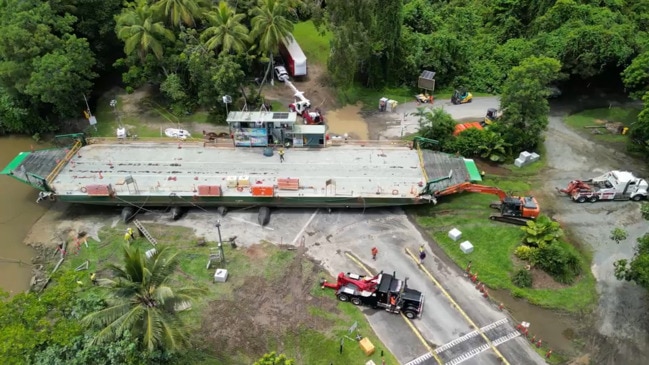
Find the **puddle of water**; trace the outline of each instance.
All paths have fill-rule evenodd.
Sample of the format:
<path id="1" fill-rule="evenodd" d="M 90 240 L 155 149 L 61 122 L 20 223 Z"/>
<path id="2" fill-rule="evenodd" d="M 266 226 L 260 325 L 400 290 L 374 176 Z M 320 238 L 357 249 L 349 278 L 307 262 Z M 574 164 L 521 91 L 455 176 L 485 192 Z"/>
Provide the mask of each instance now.
<path id="1" fill-rule="evenodd" d="M 11 294 L 19 293 L 28 289 L 32 273 L 31 259 L 36 252 L 22 242 L 32 225 L 47 211 L 47 205 L 39 205 L 35 203 L 37 196 L 36 190 L 7 176 L 0 176 L 0 217 L 0 237 L 2 237 L 2 251 L 0 255 L 0 287 Z M 0 169 L 4 168 L 20 151 L 29 151 L 31 144 L 36 148 L 46 148 L 41 145 L 36 146 L 32 139 L 24 137 L 0 137 Z"/>
<path id="2" fill-rule="evenodd" d="M 357 104 L 358 105 L 348 105 L 340 109 L 329 111 L 326 115 L 326 121 L 330 134 L 341 135 L 347 133 L 350 138 L 357 140 L 369 140 L 369 132 L 367 124 L 360 115 L 361 105 Z"/>
<path id="3" fill-rule="evenodd" d="M 548 346 L 556 352 L 557 351 L 568 354 L 573 354 L 576 350 L 572 340 L 576 337 L 576 333 L 580 327 L 579 322 L 575 319 L 566 314 L 532 305 L 522 299 L 513 298 L 508 292 L 500 290 L 494 290 L 492 294 L 493 297 L 504 304 L 507 310 L 518 323 L 524 321 L 530 323 L 529 333 L 530 337 L 535 335 L 537 339 L 542 339 L 544 346 Z"/>

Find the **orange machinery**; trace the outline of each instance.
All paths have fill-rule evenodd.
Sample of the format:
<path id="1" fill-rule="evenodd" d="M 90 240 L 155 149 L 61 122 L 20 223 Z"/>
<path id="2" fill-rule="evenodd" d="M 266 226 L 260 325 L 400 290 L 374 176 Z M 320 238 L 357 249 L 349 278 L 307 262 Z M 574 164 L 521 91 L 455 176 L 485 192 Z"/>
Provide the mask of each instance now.
<path id="1" fill-rule="evenodd" d="M 490 204 L 490 207 L 500 210 L 500 214 L 491 214 L 490 219 L 520 225 L 525 225 L 528 220 L 535 219 L 540 213 L 540 208 L 537 200 L 533 197 L 524 197 L 510 196 L 501 189 L 494 187 L 469 183 L 468 182 L 449 187 L 443 190 L 435 192 L 435 196 L 439 197 L 467 191 L 470 192 L 497 195 L 500 200 Z"/>

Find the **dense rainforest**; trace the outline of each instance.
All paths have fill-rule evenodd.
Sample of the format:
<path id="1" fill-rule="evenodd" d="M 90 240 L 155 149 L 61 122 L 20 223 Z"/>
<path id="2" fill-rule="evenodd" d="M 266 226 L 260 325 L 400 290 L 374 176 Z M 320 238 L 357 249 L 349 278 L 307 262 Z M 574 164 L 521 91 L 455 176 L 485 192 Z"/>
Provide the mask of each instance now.
<path id="1" fill-rule="evenodd" d="M 386 87 L 412 87 L 421 69 L 435 70 L 438 87 L 447 88 L 465 87 L 475 91 L 499 94 L 506 92 L 506 80 L 512 69 L 533 56 L 560 61 L 560 71 L 550 79 L 555 83 L 569 83 L 579 80 L 602 79 L 614 84 L 623 84 L 631 97 L 644 100 L 646 107 L 632 127 L 632 139 L 646 149 L 649 138 L 649 62 L 649 0 L 541 0 L 532 2 L 520 0 L 258 0 L 218 1 L 196 0 L 5 0 L 0 5 L 0 133 L 32 133 L 58 131 L 68 119 L 82 117 L 85 106 L 83 97 L 104 91 L 107 86 L 124 85 L 129 91 L 146 84 L 158 85 L 174 113 L 187 113 L 200 108 L 223 114 L 222 108 L 216 108 L 224 94 L 239 97 L 246 93 L 253 103 L 260 95 L 252 89 L 253 80 L 268 77 L 269 61 L 277 51 L 278 39 L 291 32 L 294 23 L 311 19 L 323 30 L 331 30 L 332 38 L 328 69 L 334 86 L 341 90 L 354 86 L 378 89 Z"/>

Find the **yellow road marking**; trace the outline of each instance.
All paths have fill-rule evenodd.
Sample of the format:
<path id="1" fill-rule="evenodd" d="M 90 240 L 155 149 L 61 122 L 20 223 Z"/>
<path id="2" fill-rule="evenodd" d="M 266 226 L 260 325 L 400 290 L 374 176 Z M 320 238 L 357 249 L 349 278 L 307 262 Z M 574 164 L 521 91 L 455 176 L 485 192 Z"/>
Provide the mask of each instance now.
<path id="1" fill-rule="evenodd" d="M 419 331 L 403 313 L 400 314 L 404 320 L 408 325 L 414 333 L 416 337 L 420 340 L 425 347 L 433 356 L 438 364 L 443 364 L 441 360 L 428 343 L 423 337 Z M 371 276 L 374 275 L 362 262 L 348 252 L 345 252 L 345 255 L 349 258 L 355 263 L 362 269 L 366 272 L 366 274 Z"/>
<path id="2" fill-rule="evenodd" d="M 509 363 L 499 350 L 493 344 L 484 333 L 476 324 L 457 303 L 450 295 L 441 284 L 423 265 L 419 265 L 419 259 L 413 255 L 408 248 L 405 248 L 406 252 L 420 267 L 440 290 L 442 293 L 460 313 L 470 325 L 474 327 L 481 336 L 492 349 L 500 359 L 504 365 L 510 365 Z"/>

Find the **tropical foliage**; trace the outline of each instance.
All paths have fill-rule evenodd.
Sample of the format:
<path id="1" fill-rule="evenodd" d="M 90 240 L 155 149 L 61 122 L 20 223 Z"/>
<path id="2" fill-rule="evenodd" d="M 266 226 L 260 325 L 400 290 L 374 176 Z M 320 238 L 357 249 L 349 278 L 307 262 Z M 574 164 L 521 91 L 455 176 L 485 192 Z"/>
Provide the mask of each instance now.
<path id="1" fill-rule="evenodd" d="M 630 260 L 622 259 L 615 262 L 615 276 L 620 280 L 632 281 L 648 290 L 649 288 L 649 233 L 648 233 L 637 239 L 638 244 L 636 247 L 634 257 Z"/>
<path id="2" fill-rule="evenodd" d="M 170 276 L 176 269 L 179 263 L 176 255 L 167 248 L 156 248 L 154 253 L 147 258 L 139 248 L 124 247 L 124 259 L 123 266 L 110 265 L 114 279 L 102 279 L 100 284 L 106 287 L 109 292 L 107 307 L 87 315 L 83 320 L 88 325 L 102 327 L 92 342 L 104 344 L 117 338 L 126 331 L 133 334 L 149 352 L 162 349 L 171 352 L 184 348 L 189 338 L 186 329 L 177 314 L 178 308 L 190 304 L 194 297 L 202 291 L 191 287 L 180 287 L 172 281 Z"/>

